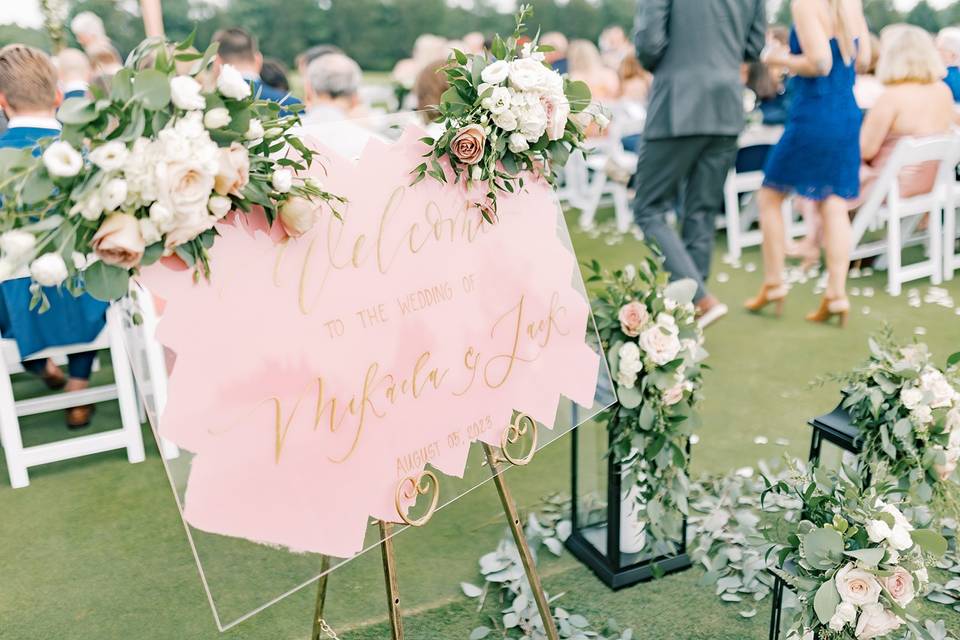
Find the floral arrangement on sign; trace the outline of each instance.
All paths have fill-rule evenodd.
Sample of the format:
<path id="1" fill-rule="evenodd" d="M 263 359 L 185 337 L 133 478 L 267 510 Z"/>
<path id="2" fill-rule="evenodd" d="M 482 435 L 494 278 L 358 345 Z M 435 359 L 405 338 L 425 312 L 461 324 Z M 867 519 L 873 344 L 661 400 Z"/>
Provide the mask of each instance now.
<path id="1" fill-rule="evenodd" d="M 486 201 L 476 204 L 486 221 L 492 223 L 497 220 L 497 194 L 504 191 L 513 193 L 524 188 L 524 170 L 542 176 L 555 185 L 557 170 L 565 164 L 571 152 L 581 148 L 585 138 L 585 129 L 595 122 L 602 128 L 610 121 L 601 106 L 591 102 L 591 93 L 585 82 L 565 79 L 544 61 L 544 53 L 552 49 L 538 44 L 539 34 L 525 44 L 519 43 L 525 28 L 524 22 L 533 12 L 528 4 L 519 8 L 514 34 L 504 41 L 498 34 L 494 39 L 488 56 L 467 54 L 455 49 L 447 66 L 442 69 L 451 87 L 441 96 L 438 108 L 444 131 L 439 137 L 421 139 L 432 148 L 423 156 L 428 159 L 413 170 L 415 184 L 429 175 L 442 183 L 449 180 L 440 160 L 447 158 L 457 181 L 465 180 L 467 185 L 486 182 Z"/>
<path id="2" fill-rule="evenodd" d="M 587 281 L 600 283 L 600 289 L 594 292 L 594 310 L 599 336 L 606 352 L 619 402 L 607 412 L 608 428 L 613 436 L 610 454 L 620 466 L 624 487 L 628 488 L 647 524 L 641 535 L 646 537 L 638 547 L 655 548 L 658 541 L 676 540 L 688 510 L 688 441 L 698 423 L 695 408 L 701 398 L 701 373 L 707 353 L 704 349 L 702 331 L 696 323 L 692 301 L 696 285 L 691 281 L 667 282 L 667 276 L 656 257 L 649 256 L 639 266 L 608 273 L 595 260 L 589 267 L 593 272 Z"/>
<path id="3" fill-rule="evenodd" d="M 313 153 L 290 132 L 300 118 L 282 113 L 280 105 L 253 97 L 251 86 L 234 67 L 224 65 L 211 91 L 201 82 L 216 52 L 215 43 L 202 54 L 192 51 L 193 36 L 175 45 L 148 39 L 130 54 L 125 67 L 114 76 L 109 93 L 93 88 L 93 99 L 73 98 L 63 104 L 57 117 L 65 124 L 59 141 L 44 141 L 38 158 L 30 150 L 0 149 L 0 199 L 0 276 L 6 278 L 28 266 L 33 283 L 31 307 L 48 305 L 41 286 L 63 286 L 76 296 L 85 291 L 102 300 L 118 299 L 127 293 L 130 274 L 162 257 L 175 254 L 194 269 L 194 278 L 211 276 L 207 252 L 217 235 L 213 225 L 234 210 L 248 212 L 256 205 L 262 206 L 271 225 L 276 218 L 291 237 L 303 234 L 314 224 L 320 200 L 335 208 L 343 199 L 324 191 L 316 179 L 296 177 L 312 163 Z M 191 65 L 189 73 L 179 74 L 177 65 Z"/>
<path id="4" fill-rule="evenodd" d="M 778 574 L 798 596 L 799 606 L 787 635 L 812 639 L 861 640 L 888 637 L 905 625 L 918 639 L 928 637 L 910 608 L 928 584 L 928 564 L 945 553 L 948 542 L 932 529 L 915 529 L 897 506 L 886 501 L 895 487 L 877 484 L 864 490 L 856 469 L 845 468 L 840 476 L 817 471 L 813 478 L 803 474 L 769 483 L 763 498 L 771 494 L 797 498 L 803 503 L 801 523 L 766 527 L 766 535 L 771 544 L 767 554 L 776 556 Z"/>
<path id="5" fill-rule="evenodd" d="M 960 480 L 956 471 L 960 454 L 960 394 L 957 390 L 960 379 L 960 352 L 948 358 L 946 374 L 934 365 L 927 345 L 922 343 L 900 344 L 894 338 L 889 327 L 869 340 L 870 358 L 852 372 L 836 377 L 844 384 L 842 405 L 850 415 L 851 423 L 859 429 L 863 447 L 859 462 L 861 471 L 884 464 L 892 477 L 898 479 L 900 491 L 909 495 L 917 506 L 933 504 L 935 509 L 958 513 L 958 491 Z"/>

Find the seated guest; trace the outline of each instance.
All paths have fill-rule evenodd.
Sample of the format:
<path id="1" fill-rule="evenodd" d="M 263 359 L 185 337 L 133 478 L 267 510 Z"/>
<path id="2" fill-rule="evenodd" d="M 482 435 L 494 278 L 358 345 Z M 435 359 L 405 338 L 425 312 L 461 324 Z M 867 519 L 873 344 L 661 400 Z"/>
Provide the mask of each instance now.
<path id="1" fill-rule="evenodd" d="M 308 137 L 316 137 L 317 141 L 332 148 L 347 158 L 354 159 L 359 158 L 369 139 L 378 137 L 375 133 L 350 118 L 352 113 L 359 106 L 359 90 L 362 78 L 361 69 L 355 61 L 341 53 L 333 53 L 317 58 L 308 66 L 305 87 L 306 108 L 299 134 Z"/>
<path id="2" fill-rule="evenodd" d="M 413 91 L 417 101 L 417 106 L 422 122 L 427 125 L 426 129 L 429 136 L 436 138 L 443 134 L 444 129 L 437 121 L 440 114 L 435 107 L 439 104 L 442 94 L 450 87 L 446 76 L 441 70 L 447 63 L 445 59 L 441 59 L 426 66 L 418 75 L 414 84 Z"/>
<path id="3" fill-rule="evenodd" d="M 598 39 L 599 49 L 602 61 L 610 69 L 618 69 L 624 58 L 634 56 L 634 48 L 624 29 L 618 25 L 613 25 L 604 29 Z"/>
<path id="4" fill-rule="evenodd" d="M 90 48 L 96 45 L 111 44 L 106 34 L 103 22 L 99 16 L 90 11 L 83 11 L 74 16 L 70 24 L 70 28 L 80 46 L 89 54 Z"/>
<path id="5" fill-rule="evenodd" d="M 954 104 L 952 92 L 942 81 L 946 72 L 931 35 L 917 26 L 898 25 L 893 29 L 885 30 L 881 42 L 882 49 L 877 74 L 885 89 L 865 118 L 861 131 L 861 153 L 863 164 L 861 172 L 861 197 L 854 205 L 862 204 L 869 195 L 869 188 L 879 175 L 900 140 L 905 137 L 919 137 L 950 133 L 954 115 Z M 901 196 L 908 197 L 929 192 L 935 182 L 938 166 L 936 161 L 908 168 L 899 175 Z"/>
<path id="6" fill-rule="evenodd" d="M 273 58 L 264 58 L 260 73 L 263 83 L 267 86 L 277 90 L 286 95 L 290 93 L 290 87 L 286 67 L 280 60 Z"/>
<path id="7" fill-rule="evenodd" d="M 950 27 L 940 31 L 937 36 L 936 43 L 938 50 L 947 72 L 944 81 L 950 88 L 955 102 L 960 103 L 960 28 Z"/>
<path id="8" fill-rule="evenodd" d="M 55 287 L 44 288 L 51 308 L 43 314 L 28 310 L 31 297 L 29 277 L 0 282 L 0 336 L 16 340 L 21 357 L 25 357 L 49 347 L 89 342 L 95 339 L 104 326 L 107 305 L 85 294 L 77 298 Z M 39 154 L 38 141 L 59 136 L 60 126 L 54 115 L 63 97 L 57 85 L 57 74 L 51 61 L 43 52 L 24 45 L 13 44 L 0 49 L 0 106 L 10 119 L 8 131 L 0 138 L 0 148 L 33 148 L 35 154 Z M 87 388 L 96 351 L 69 355 L 69 379 L 49 360 L 29 360 L 23 363 L 26 369 L 42 377 L 49 387 L 75 391 Z M 69 427 L 78 428 L 89 424 L 93 408 L 89 406 L 68 408 L 66 420 Z"/>
<path id="9" fill-rule="evenodd" d="M 295 60 L 296 66 L 301 79 L 306 78 L 308 65 L 318 58 L 331 53 L 342 53 L 341 49 L 334 45 L 326 44 L 322 44 L 311 47 L 297 56 Z"/>
<path id="10" fill-rule="evenodd" d="M 562 75 L 568 72 L 567 52 L 568 50 L 568 41 L 565 35 L 556 31 L 543 34 L 540 39 L 540 44 L 552 47 L 553 51 L 545 52 L 545 61 L 556 71 Z"/>
<path id="11" fill-rule="evenodd" d="M 86 55 L 78 49 L 66 48 L 56 55 L 55 61 L 59 78 L 59 85 L 65 99 L 86 96 L 93 73 L 92 66 Z"/>
<path id="12" fill-rule="evenodd" d="M 619 66 L 618 72 L 620 84 L 620 99 L 636 103 L 646 104 L 653 78 L 652 74 L 644 69 L 636 56 L 625 56 Z"/>
<path id="13" fill-rule="evenodd" d="M 616 72 L 604 65 L 598 49 L 592 42 L 585 40 L 574 40 L 569 46 L 567 56 L 569 79 L 585 82 L 589 86 L 593 99 L 600 102 L 608 102 L 616 98 L 619 93 L 619 79 Z"/>
<path id="14" fill-rule="evenodd" d="M 285 107 L 299 109 L 300 101 L 286 92 L 271 87 L 264 82 L 260 76 L 263 63 L 263 57 L 259 50 L 256 38 L 244 29 L 236 27 L 219 30 L 214 34 L 213 41 L 219 44 L 215 67 L 218 74 L 224 64 L 229 64 L 242 74 L 245 79 L 252 83 L 253 93 L 261 99 L 275 102 Z"/>
<path id="15" fill-rule="evenodd" d="M 756 95 L 755 109 L 761 114 L 762 124 L 772 126 L 785 124 L 789 107 L 789 95 L 782 69 L 770 66 L 762 62 L 752 62 L 748 66 L 746 86 Z"/>
<path id="16" fill-rule="evenodd" d="M 868 68 L 858 71 L 854 87 L 855 98 L 859 107 L 865 111 L 873 107 L 877 99 L 884 91 L 884 85 L 876 76 L 876 69 L 879 62 L 881 47 L 880 39 L 875 35 L 870 33 L 871 45 L 870 51 L 871 55 Z"/>
<path id="17" fill-rule="evenodd" d="M 87 55 L 94 69 L 94 75 L 109 81 L 123 66 L 123 61 L 119 52 L 109 41 L 103 41 L 91 45 L 87 50 Z"/>

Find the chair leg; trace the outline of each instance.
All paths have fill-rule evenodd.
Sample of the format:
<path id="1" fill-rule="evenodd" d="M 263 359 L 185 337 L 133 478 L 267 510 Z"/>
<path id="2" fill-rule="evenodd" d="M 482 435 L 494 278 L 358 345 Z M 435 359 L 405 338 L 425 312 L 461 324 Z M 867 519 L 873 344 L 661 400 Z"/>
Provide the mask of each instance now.
<path id="1" fill-rule="evenodd" d="M 727 245 L 727 251 L 730 256 L 735 259 L 739 259 L 742 253 L 740 236 L 741 235 L 739 201 L 739 196 L 733 182 L 732 173 L 728 178 L 724 188 L 725 210 Z"/>
<path id="2" fill-rule="evenodd" d="M 619 232 L 624 233 L 628 231 L 633 220 L 632 212 L 629 206 L 629 199 L 626 186 L 618 183 L 613 188 L 613 195 L 617 228 Z"/>
<path id="3" fill-rule="evenodd" d="M 955 264 L 955 248 L 957 236 L 957 228 L 956 224 L 957 218 L 956 209 L 952 202 L 949 202 L 944 212 L 944 222 L 943 235 L 944 239 L 943 248 L 943 279 L 947 281 L 952 280 L 954 274 Z"/>
<path id="4" fill-rule="evenodd" d="M 889 208 L 887 224 L 887 248 L 888 289 L 891 296 L 899 296 L 902 289 L 901 256 L 902 247 L 901 242 L 901 219 L 892 202 Z"/>
<path id="5" fill-rule="evenodd" d="M 19 422 L 15 406 L 15 402 L 9 373 L 5 362 L 0 357 L 0 443 L 3 447 L 10 481 L 12 488 L 22 488 L 29 485 L 29 478 L 26 465 L 22 462 L 23 448 Z"/>
<path id="6" fill-rule="evenodd" d="M 122 427 L 126 435 L 128 460 L 132 463 L 142 462 L 145 458 L 144 448 L 141 429 L 138 415 L 133 378 L 122 334 L 122 324 L 118 315 L 119 311 L 117 307 L 111 306 L 107 313 L 107 325 L 110 341 L 110 350 L 118 396 Z"/>
<path id="7" fill-rule="evenodd" d="M 931 267 L 932 272 L 930 278 L 932 284 L 937 285 L 941 284 L 943 280 L 943 244 L 940 239 L 943 237 L 941 232 L 942 228 L 942 212 L 939 207 L 935 207 L 930 213 L 927 232 L 929 240 L 929 248 Z"/>

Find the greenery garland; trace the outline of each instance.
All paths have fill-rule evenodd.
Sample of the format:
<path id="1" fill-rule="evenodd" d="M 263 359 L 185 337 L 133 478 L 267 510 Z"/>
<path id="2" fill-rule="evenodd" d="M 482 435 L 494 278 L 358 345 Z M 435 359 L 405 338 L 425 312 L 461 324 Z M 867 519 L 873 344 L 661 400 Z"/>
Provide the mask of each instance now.
<path id="1" fill-rule="evenodd" d="M 701 398 L 703 360 L 708 356 L 703 347 L 703 334 L 696 322 L 692 300 L 696 286 L 690 281 L 669 282 L 658 258 L 650 255 L 638 265 L 608 273 L 595 261 L 587 267 L 594 273 L 587 280 L 602 285 L 594 294 L 594 312 L 601 341 L 606 352 L 619 402 L 604 414 L 613 440 L 609 454 L 620 467 L 625 488 L 635 487 L 637 507 L 646 524 L 642 546 L 659 554 L 666 551 L 659 543 L 677 540 L 688 509 L 688 441 L 699 422 L 695 409 Z"/>

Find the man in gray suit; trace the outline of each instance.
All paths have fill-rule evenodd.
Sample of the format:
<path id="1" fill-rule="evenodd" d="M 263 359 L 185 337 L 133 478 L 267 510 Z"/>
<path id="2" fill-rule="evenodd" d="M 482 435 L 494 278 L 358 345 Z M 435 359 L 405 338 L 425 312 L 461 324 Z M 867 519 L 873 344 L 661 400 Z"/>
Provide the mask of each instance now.
<path id="1" fill-rule="evenodd" d="M 743 97 L 740 69 L 742 62 L 758 60 L 765 42 L 765 0 L 639 0 L 635 25 L 635 42 L 639 61 L 655 75 L 635 180 L 637 187 L 635 218 L 647 238 L 656 242 L 665 256 L 665 266 L 673 279 L 692 278 L 698 285 L 695 301 L 701 326 L 705 326 L 726 314 L 728 308 L 706 291 L 715 231 L 715 218 L 723 209 L 723 183 L 736 158 L 738 136 L 744 126 Z M 677 206 L 682 237 L 667 223 L 666 214 Z"/>

